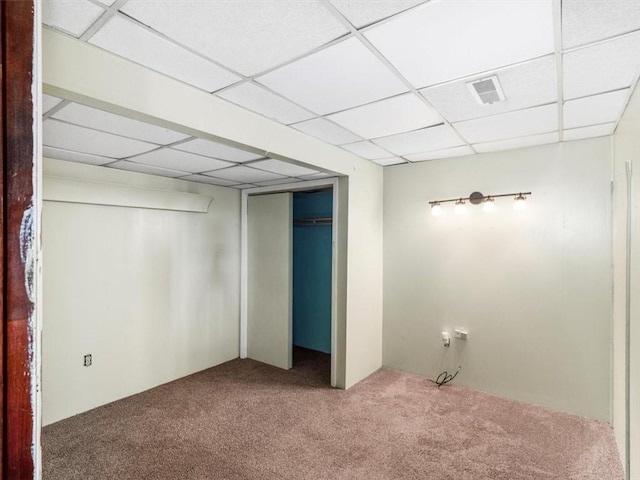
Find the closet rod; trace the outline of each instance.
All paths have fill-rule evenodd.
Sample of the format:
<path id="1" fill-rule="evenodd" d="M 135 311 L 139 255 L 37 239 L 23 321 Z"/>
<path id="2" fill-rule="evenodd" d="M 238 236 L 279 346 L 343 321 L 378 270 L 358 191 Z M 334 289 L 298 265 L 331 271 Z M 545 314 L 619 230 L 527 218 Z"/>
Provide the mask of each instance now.
<path id="1" fill-rule="evenodd" d="M 320 223 L 325 224 L 332 223 L 332 218 L 330 217 L 318 217 L 316 218 L 301 218 L 293 219 L 294 223 L 309 224 L 318 224 Z"/>

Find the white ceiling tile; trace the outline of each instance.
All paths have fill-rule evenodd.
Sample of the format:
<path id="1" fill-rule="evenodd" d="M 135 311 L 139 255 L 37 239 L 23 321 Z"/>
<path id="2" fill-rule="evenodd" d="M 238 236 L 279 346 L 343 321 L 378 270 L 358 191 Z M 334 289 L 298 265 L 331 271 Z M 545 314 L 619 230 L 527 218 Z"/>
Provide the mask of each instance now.
<path id="1" fill-rule="evenodd" d="M 360 142 L 342 145 L 342 149 L 343 148 L 365 159 L 373 160 L 377 159 L 388 158 L 391 153 L 368 141 L 364 141 Z"/>
<path id="2" fill-rule="evenodd" d="M 289 124 L 313 118 L 316 115 L 308 111 L 254 83 L 247 82 L 224 91 L 218 94 L 219 96 L 248 109 L 285 124 Z"/>
<path id="3" fill-rule="evenodd" d="M 513 149 L 545 144 L 554 143 L 559 141 L 559 135 L 556 131 L 552 133 L 549 133 L 524 137 L 510 139 L 506 140 L 475 144 L 473 145 L 474 149 L 479 152 L 489 152 Z"/>
<path id="4" fill-rule="evenodd" d="M 414 94 L 406 94 L 331 115 L 328 118 L 361 136 L 368 139 L 390 135 L 442 123 L 441 117 Z"/>
<path id="5" fill-rule="evenodd" d="M 178 46 L 123 17 L 118 15 L 114 17 L 91 38 L 89 42 L 100 47 L 164 74 L 210 92 L 217 90 L 240 80 L 240 77 Z"/>
<path id="6" fill-rule="evenodd" d="M 564 103 L 563 110 L 563 121 L 565 129 L 617 121 L 625 108 L 629 95 L 629 89 L 612 92 L 568 101 Z"/>
<path id="7" fill-rule="evenodd" d="M 436 110 L 448 120 L 454 122 L 512 111 L 556 101 L 557 97 L 557 87 L 555 59 L 552 55 L 534 61 L 501 70 L 496 73 L 505 96 L 506 100 L 490 104 L 480 105 L 473 97 L 467 83 L 477 78 L 468 78 L 464 80 L 421 90 L 421 92 Z M 488 76 L 484 75 L 478 79 Z"/>
<path id="8" fill-rule="evenodd" d="M 49 158 L 93 165 L 103 165 L 114 161 L 114 159 L 100 156 L 81 153 L 47 146 L 43 146 L 43 156 Z"/>
<path id="9" fill-rule="evenodd" d="M 77 152 L 113 158 L 123 158 L 149 151 L 158 147 L 152 144 L 86 128 L 61 122 L 56 120 L 49 119 L 44 122 L 43 129 L 43 141 L 44 145 Z"/>
<path id="10" fill-rule="evenodd" d="M 566 130 L 563 133 L 563 141 L 569 141 L 597 137 L 609 135 L 613 134 L 616 125 L 615 121 L 614 123 L 605 124 Z"/>
<path id="11" fill-rule="evenodd" d="M 244 75 L 250 76 L 290 60 L 345 34 L 347 30 L 320 2 L 292 0 L 266 1 L 245 0 L 219 1 L 184 0 L 177 2 L 168 2 L 164 0 L 131 0 L 121 9 L 128 15 L 204 55 Z"/>
<path id="12" fill-rule="evenodd" d="M 390 158 L 373 160 L 373 162 L 379 165 L 384 166 L 388 166 L 400 164 L 404 163 L 408 163 L 403 159 L 398 157 L 392 157 Z"/>
<path id="13" fill-rule="evenodd" d="M 136 157 L 130 160 L 135 162 L 172 170 L 176 170 L 193 173 L 216 170 L 228 167 L 232 165 L 231 163 L 224 161 L 169 148 L 162 148 Z"/>
<path id="14" fill-rule="evenodd" d="M 441 150 L 452 147 L 463 145 L 464 141 L 457 135 L 454 129 L 447 125 L 440 125 L 391 136 L 375 139 L 374 143 L 399 156 L 435 150 Z"/>
<path id="15" fill-rule="evenodd" d="M 109 165 L 108 168 L 131 171 L 141 173 L 172 178 L 181 177 L 187 174 L 186 172 L 178 171 L 142 164 L 122 160 Z"/>
<path id="16" fill-rule="evenodd" d="M 221 179 L 215 178 L 210 176 L 195 174 L 179 178 L 182 180 L 190 181 L 199 183 L 203 183 L 220 186 L 228 186 L 237 185 L 237 182 Z"/>
<path id="17" fill-rule="evenodd" d="M 426 0 L 378 0 L 374 1 L 368 0 L 329 0 L 355 27 L 360 28 L 396 14 L 424 2 Z"/>
<path id="18" fill-rule="evenodd" d="M 556 104 L 542 106 L 478 119 L 463 121 L 452 126 L 470 143 L 490 142 L 505 139 L 551 132 L 558 129 L 557 108 Z"/>
<path id="19" fill-rule="evenodd" d="M 562 0 L 562 36 L 564 49 L 611 37 L 640 28 L 640 3 L 636 0 Z"/>
<path id="20" fill-rule="evenodd" d="M 433 0 L 367 31 L 365 35 L 382 54 L 415 86 L 419 88 L 482 72 L 554 52 L 554 39 L 552 0 L 525 0 L 519 1 L 503 0 L 451 1 Z"/>
<path id="21" fill-rule="evenodd" d="M 270 72 L 256 80 L 282 95 L 312 111 L 322 115 L 350 108 L 404 92 L 408 89 L 376 56 L 357 39 L 353 37 Z"/>
<path id="22" fill-rule="evenodd" d="M 405 155 L 404 158 L 413 162 L 425 161 L 446 158 L 461 156 L 472 155 L 475 153 L 470 147 L 466 146 L 457 147 L 441 150 L 415 154 L 409 155 Z"/>
<path id="23" fill-rule="evenodd" d="M 42 22 L 47 25 L 63 31 L 77 37 L 81 36 L 106 10 L 88 1 L 82 0 L 42 0 Z"/>
<path id="24" fill-rule="evenodd" d="M 640 31 L 590 47 L 577 50 L 563 55 L 564 100 L 565 100 L 613 90 L 630 86 L 640 71 Z"/>
<path id="25" fill-rule="evenodd" d="M 257 186 L 254 184 L 246 183 L 248 184 L 241 184 L 235 185 L 231 188 L 241 189 L 241 190 L 245 189 L 254 188 Z"/>
<path id="26" fill-rule="evenodd" d="M 339 126 L 323 118 L 314 119 L 292 125 L 293 127 L 310 135 L 332 144 L 337 145 L 354 142 L 362 139 L 361 138 Z"/>
<path id="27" fill-rule="evenodd" d="M 251 168 L 243 165 L 239 165 L 221 170 L 210 172 L 210 175 L 218 178 L 245 183 L 252 183 L 264 181 L 273 180 L 284 178 L 282 175 Z"/>
<path id="28" fill-rule="evenodd" d="M 286 178 L 282 179 L 272 180 L 260 182 L 254 182 L 259 186 L 267 186 L 280 185 L 290 183 L 295 183 L 300 182 L 300 179 L 296 178 Z"/>
<path id="29" fill-rule="evenodd" d="M 188 138 L 188 136 L 174 131 L 115 114 L 93 108 L 75 103 L 70 103 L 54 114 L 52 118 L 103 131 L 158 144 L 165 145 L 180 140 Z"/>
<path id="30" fill-rule="evenodd" d="M 110 6 L 114 4 L 116 0 L 96 0 L 99 2 L 107 6 Z"/>
<path id="31" fill-rule="evenodd" d="M 42 96 L 42 111 L 44 114 L 62 102 L 63 100 L 57 97 L 52 96 L 44 94 Z"/>
<path id="32" fill-rule="evenodd" d="M 288 176 L 295 177 L 317 173 L 317 170 L 273 159 L 267 159 L 251 163 L 251 167 Z"/>
<path id="33" fill-rule="evenodd" d="M 220 143 L 202 139 L 196 139 L 171 147 L 173 148 L 210 157 L 216 158 L 233 162 L 243 162 L 263 158 L 263 156 L 225 145 Z"/>

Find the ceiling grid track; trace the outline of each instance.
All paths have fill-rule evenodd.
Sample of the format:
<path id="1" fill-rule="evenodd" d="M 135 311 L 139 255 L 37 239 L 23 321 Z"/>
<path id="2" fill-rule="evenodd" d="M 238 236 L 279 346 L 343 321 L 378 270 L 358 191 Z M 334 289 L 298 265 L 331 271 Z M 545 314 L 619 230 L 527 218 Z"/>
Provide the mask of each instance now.
<path id="1" fill-rule="evenodd" d="M 71 104 L 72 102 L 68 100 L 64 99 L 62 99 L 62 101 L 53 107 L 43 114 L 43 121 L 49 118 L 67 105 Z"/>
<path id="2" fill-rule="evenodd" d="M 266 86 L 247 78 L 237 83 L 223 88 L 213 93 L 222 99 L 230 102 L 240 106 L 243 108 L 247 108 L 238 104 L 219 95 L 219 94 L 232 89 L 241 85 L 248 83 L 254 85 L 258 88 L 261 88 L 273 95 L 303 110 L 311 115 L 308 119 L 301 121 L 305 121 L 321 117 L 318 114 L 299 104 Z M 300 122 L 292 122 L 286 125 L 291 125 Z"/>
<path id="3" fill-rule="evenodd" d="M 636 76 L 629 90 L 627 98 L 624 104 L 623 111 L 624 112 L 629 104 L 631 100 L 632 95 L 635 90 L 635 89 L 639 88 L 640 82 L 640 70 L 636 75 Z M 612 134 L 616 131 L 619 125 L 617 122 L 614 131 Z"/>
<path id="4" fill-rule="evenodd" d="M 582 44 L 570 47 L 563 50 L 563 53 L 567 54 L 582 50 L 588 48 L 604 44 L 606 44 L 611 41 L 628 37 L 640 32 L 640 29 L 634 29 L 620 33 Z"/>
<path id="5" fill-rule="evenodd" d="M 563 140 L 564 122 L 564 103 L 563 90 L 564 86 L 563 73 L 563 60 L 562 37 L 562 9 L 561 0 L 553 0 L 554 34 L 557 91 L 558 121 L 558 139 L 561 143 Z"/>
<path id="6" fill-rule="evenodd" d="M 116 0 L 113 5 L 107 8 L 103 14 L 90 26 L 85 31 L 78 39 L 86 42 L 114 16 L 116 15 L 120 7 L 125 4 L 129 0 Z M 103 8 L 107 6 L 99 5 Z"/>

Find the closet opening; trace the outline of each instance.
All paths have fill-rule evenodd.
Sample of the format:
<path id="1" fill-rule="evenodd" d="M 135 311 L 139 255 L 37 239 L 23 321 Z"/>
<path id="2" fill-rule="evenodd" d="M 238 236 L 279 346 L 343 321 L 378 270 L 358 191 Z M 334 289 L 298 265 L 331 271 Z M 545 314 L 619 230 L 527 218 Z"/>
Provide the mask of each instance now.
<path id="1" fill-rule="evenodd" d="M 332 316 L 333 194 L 332 187 L 318 190 L 301 191 L 293 193 L 293 244 L 292 261 L 293 279 L 292 283 L 293 361 L 293 369 L 304 369 L 326 378 L 327 383 L 330 383 L 332 343 Z"/>

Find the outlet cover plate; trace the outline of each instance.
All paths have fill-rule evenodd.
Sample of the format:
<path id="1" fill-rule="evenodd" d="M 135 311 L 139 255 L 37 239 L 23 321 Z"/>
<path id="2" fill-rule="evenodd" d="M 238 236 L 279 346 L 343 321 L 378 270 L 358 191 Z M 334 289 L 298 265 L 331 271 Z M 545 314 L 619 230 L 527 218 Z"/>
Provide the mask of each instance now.
<path id="1" fill-rule="evenodd" d="M 467 340 L 468 334 L 468 333 L 466 330 L 462 329 L 455 329 L 455 338 L 458 339 L 463 340 Z"/>

